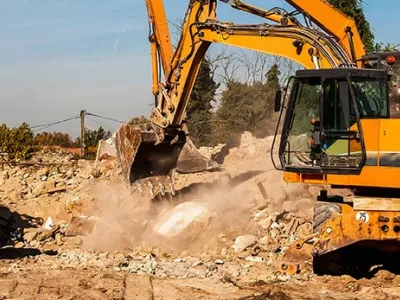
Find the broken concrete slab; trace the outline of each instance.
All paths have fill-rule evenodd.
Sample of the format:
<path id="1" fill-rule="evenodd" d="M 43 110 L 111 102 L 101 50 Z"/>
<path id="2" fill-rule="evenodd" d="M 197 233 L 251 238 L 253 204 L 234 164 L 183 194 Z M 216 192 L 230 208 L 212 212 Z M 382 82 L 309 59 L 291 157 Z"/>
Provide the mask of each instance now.
<path id="1" fill-rule="evenodd" d="M 235 243 L 232 246 L 236 253 L 241 252 L 242 252 L 248 248 L 249 247 L 254 246 L 257 242 L 257 237 L 253 235 L 241 235 L 243 236 L 239 236 L 235 239 Z"/>

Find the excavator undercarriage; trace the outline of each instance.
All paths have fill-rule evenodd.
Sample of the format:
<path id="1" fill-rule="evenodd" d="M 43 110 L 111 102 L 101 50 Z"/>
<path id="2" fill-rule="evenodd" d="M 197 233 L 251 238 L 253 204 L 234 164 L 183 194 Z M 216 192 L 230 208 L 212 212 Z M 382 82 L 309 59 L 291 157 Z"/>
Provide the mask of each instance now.
<path id="1" fill-rule="evenodd" d="M 315 274 L 350 274 L 356 277 L 366 276 L 374 267 L 381 266 L 399 273 L 400 243 L 400 207 L 398 198 L 376 198 L 354 197 L 347 199 L 339 196 L 325 197 L 325 201 L 317 201 L 314 210 L 314 230 L 313 235 L 293 243 L 285 253 L 278 267 L 279 272 L 289 275 L 299 272 L 306 261 L 312 261 Z"/>

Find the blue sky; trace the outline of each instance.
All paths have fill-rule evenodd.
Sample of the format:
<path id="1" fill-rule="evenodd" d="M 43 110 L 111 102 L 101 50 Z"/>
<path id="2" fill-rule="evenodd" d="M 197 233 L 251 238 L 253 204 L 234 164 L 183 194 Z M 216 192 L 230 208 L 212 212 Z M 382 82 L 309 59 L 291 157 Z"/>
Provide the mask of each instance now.
<path id="1" fill-rule="evenodd" d="M 78 114 L 81 109 L 122 120 L 128 120 L 133 116 L 144 114 L 148 116 L 153 100 L 151 93 L 151 69 L 149 51 L 147 17 L 144 0 L 0 0 L 0 35 L 1 39 L 0 58 L 0 123 L 4 122 L 11 126 L 15 126 L 25 121 L 32 125 L 40 124 L 62 119 Z M 385 0 L 382 7 L 382 1 L 365 0 L 365 11 L 378 41 L 400 43 L 396 30 L 400 24 L 397 14 L 400 4 L 398 0 Z M 252 16 L 232 10 L 225 4 L 219 2 L 219 19 L 241 23 L 260 22 Z M 188 1 L 164 0 L 170 22 L 178 22 L 183 17 Z M 79 131 L 79 121 L 72 121 L 50 129 L 67 131 L 76 136 Z M 251 3 L 269 8 L 276 6 L 287 7 L 283 0 L 253 0 Z M 101 121 L 106 126 L 115 129 L 116 123 Z M 87 120 L 88 127 L 96 128 L 99 124 Z"/>

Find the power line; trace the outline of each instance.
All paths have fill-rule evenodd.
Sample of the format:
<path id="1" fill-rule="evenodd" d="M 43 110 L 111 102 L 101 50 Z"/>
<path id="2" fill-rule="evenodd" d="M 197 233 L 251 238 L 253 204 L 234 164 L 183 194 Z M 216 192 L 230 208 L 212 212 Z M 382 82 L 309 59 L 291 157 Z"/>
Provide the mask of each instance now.
<path id="1" fill-rule="evenodd" d="M 88 119 L 97 124 L 106 128 L 110 130 L 115 131 L 115 129 L 108 126 L 104 124 L 102 124 L 102 123 L 95 120 L 93 118 L 87 117 Z"/>
<path id="2" fill-rule="evenodd" d="M 79 118 L 79 115 L 75 115 L 75 116 L 65 119 L 49 123 L 32 126 L 29 128 L 33 129 L 36 129 L 35 132 L 38 131 L 63 123 Z"/>
<path id="3" fill-rule="evenodd" d="M 100 118 L 107 120 L 113 121 L 119 123 L 127 123 L 127 122 L 112 118 L 108 117 L 106 117 L 95 114 L 87 112 L 86 115 L 91 116 L 97 117 Z"/>

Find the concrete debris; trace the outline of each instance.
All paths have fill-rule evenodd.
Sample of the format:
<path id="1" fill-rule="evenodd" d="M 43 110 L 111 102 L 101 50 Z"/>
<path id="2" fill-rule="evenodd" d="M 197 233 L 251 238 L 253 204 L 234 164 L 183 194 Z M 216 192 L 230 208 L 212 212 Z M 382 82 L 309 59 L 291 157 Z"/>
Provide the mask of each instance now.
<path id="1" fill-rule="evenodd" d="M 51 217 L 48 217 L 44 225 L 43 224 L 43 228 L 47 230 L 51 230 L 53 226 L 53 221 Z"/>
<path id="2" fill-rule="evenodd" d="M 68 226 L 65 233 L 65 236 L 78 236 L 76 235 L 84 236 L 88 235 L 92 231 L 95 224 L 95 220 L 93 218 L 81 216 L 79 217 L 73 217 L 70 224 Z"/>
<path id="3" fill-rule="evenodd" d="M 242 252 L 248 248 L 249 247 L 254 246 L 257 242 L 257 237 L 253 235 L 242 235 L 244 236 L 239 236 L 235 239 L 235 243 L 232 246 L 233 249 L 238 253 L 238 252 Z"/>
<path id="4" fill-rule="evenodd" d="M 264 262 L 264 261 L 263 257 L 253 256 L 249 256 L 245 258 L 246 261 L 260 263 Z"/>
<path id="5" fill-rule="evenodd" d="M 208 208 L 203 204 L 192 202 L 187 202 L 179 205 L 175 207 L 172 211 L 168 211 L 160 217 L 160 221 L 154 226 L 153 231 L 159 234 L 164 236 L 171 237 L 181 233 L 183 231 L 191 224 L 196 221 L 199 222 L 203 222 L 203 223 L 208 221 Z"/>

